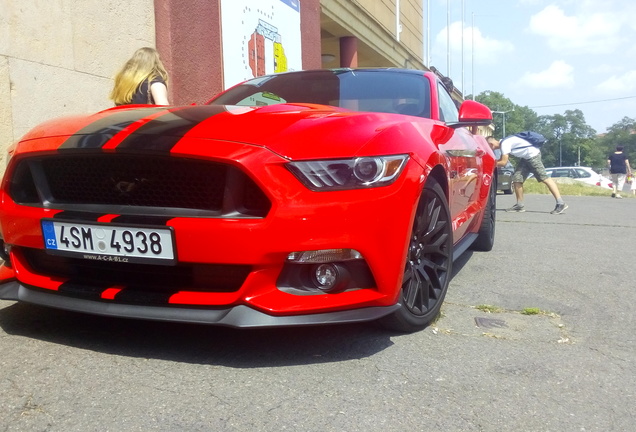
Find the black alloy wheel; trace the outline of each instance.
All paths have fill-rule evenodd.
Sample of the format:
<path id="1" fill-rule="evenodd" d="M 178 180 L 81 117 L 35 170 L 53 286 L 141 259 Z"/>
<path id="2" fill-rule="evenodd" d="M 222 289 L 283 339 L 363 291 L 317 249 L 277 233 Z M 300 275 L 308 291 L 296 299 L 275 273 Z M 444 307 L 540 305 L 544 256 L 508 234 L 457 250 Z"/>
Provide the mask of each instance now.
<path id="1" fill-rule="evenodd" d="M 438 315 L 450 281 L 452 265 L 452 223 L 445 193 L 437 181 L 430 178 L 423 191 L 416 211 L 402 284 L 400 307 L 396 312 L 382 319 L 382 324 L 389 328 L 404 332 L 411 332 L 423 329 Z"/>

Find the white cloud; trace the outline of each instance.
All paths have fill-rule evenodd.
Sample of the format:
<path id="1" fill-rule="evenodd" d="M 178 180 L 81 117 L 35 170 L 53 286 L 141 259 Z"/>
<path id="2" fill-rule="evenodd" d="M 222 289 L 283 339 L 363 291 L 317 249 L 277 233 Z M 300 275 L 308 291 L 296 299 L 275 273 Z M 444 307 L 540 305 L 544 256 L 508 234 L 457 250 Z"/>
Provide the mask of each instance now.
<path id="1" fill-rule="evenodd" d="M 532 88 L 543 89 L 566 88 L 570 88 L 574 86 L 573 67 L 563 61 L 559 60 L 552 63 L 549 68 L 543 71 L 534 73 L 528 72 L 522 76 L 518 84 L 522 86 L 526 86 Z"/>
<path id="2" fill-rule="evenodd" d="M 627 92 L 633 92 L 636 88 L 636 70 L 632 70 L 625 73 L 619 76 L 615 75 L 600 83 L 597 87 L 598 90 L 605 93 L 612 93 L 619 94 Z"/>
<path id="3" fill-rule="evenodd" d="M 558 52 L 563 53 L 607 54 L 615 51 L 622 41 L 620 34 L 622 22 L 622 17 L 614 13 L 599 11 L 594 12 L 589 8 L 584 8 L 575 16 L 567 16 L 563 10 L 557 6 L 551 4 L 530 18 L 530 31 L 546 38 L 551 49 Z"/>
<path id="4" fill-rule="evenodd" d="M 466 56 L 473 58 L 473 47 L 474 49 L 474 61 L 481 64 L 495 62 L 503 55 L 514 51 L 514 46 L 511 42 L 494 39 L 484 36 L 477 27 L 464 27 L 463 31 L 464 51 Z M 462 45 L 462 21 L 456 21 L 449 26 L 451 27 L 445 27 L 437 34 L 435 39 L 436 51 L 440 53 L 447 50 L 449 35 L 450 37 L 450 46 L 452 54 L 456 54 L 461 53 Z M 447 34 L 447 28 L 451 31 Z"/>
<path id="5" fill-rule="evenodd" d="M 589 67 L 588 71 L 590 74 L 601 75 L 608 75 L 622 71 L 624 69 L 620 65 L 612 64 L 597 64 Z"/>

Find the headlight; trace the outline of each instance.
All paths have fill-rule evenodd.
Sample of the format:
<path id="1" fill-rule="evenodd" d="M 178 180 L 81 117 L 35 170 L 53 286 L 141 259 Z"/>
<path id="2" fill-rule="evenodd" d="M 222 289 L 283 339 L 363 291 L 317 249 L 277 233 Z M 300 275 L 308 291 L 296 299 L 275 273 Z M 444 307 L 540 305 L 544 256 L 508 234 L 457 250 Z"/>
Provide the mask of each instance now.
<path id="1" fill-rule="evenodd" d="M 360 157 L 352 159 L 322 160 L 291 162 L 287 165 L 290 171 L 308 188 L 315 191 L 340 190 L 385 186 L 393 182 L 401 173 L 408 160 L 408 155 L 392 155 L 388 156 Z"/>

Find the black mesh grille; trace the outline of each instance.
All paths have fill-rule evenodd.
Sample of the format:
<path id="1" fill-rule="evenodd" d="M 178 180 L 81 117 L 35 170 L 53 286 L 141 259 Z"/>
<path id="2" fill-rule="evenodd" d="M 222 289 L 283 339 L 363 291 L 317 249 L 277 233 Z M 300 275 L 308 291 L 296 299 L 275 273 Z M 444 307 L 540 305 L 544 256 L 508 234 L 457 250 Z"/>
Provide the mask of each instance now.
<path id="1" fill-rule="evenodd" d="M 264 218 L 272 204 L 254 182 L 239 170 L 229 165 L 191 159 L 132 155 L 100 155 L 84 156 L 54 156 L 23 161 L 16 169 L 10 193 L 15 201 L 24 204 L 41 204 L 43 199 L 53 204 L 71 207 L 75 205 L 126 206 L 165 209 L 186 209 L 208 212 L 214 215 L 235 214 Z"/>

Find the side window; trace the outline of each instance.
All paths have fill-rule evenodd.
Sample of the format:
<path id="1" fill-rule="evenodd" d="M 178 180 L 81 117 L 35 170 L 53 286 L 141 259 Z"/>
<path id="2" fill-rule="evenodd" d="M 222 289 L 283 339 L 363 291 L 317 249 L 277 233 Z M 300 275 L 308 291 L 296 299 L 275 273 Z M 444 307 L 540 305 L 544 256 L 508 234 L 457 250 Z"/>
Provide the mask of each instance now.
<path id="1" fill-rule="evenodd" d="M 445 88 L 441 83 L 438 83 L 438 95 L 439 103 L 440 119 L 445 122 L 454 122 L 458 121 L 459 116 L 457 108 L 453 100 Z"/>
<path id="2" fill-rule="evenodd" d="M 587 178 L 591 177 L 591 174 L 587 171 L 582 169 L 578 169 L 577 167 L 576 172 L 577 173 L 579 178 Z"/>
<path id="3" fill-rule="evenodd" d="M 286 101 L 280 97 L 272 93 L 268 92 L 259 92 L 254 94 L 253 94 L 242 100 L 235 103 L 235 105 L 246 106 L 264 106 L 269 105 L 286 103 Z"/>

